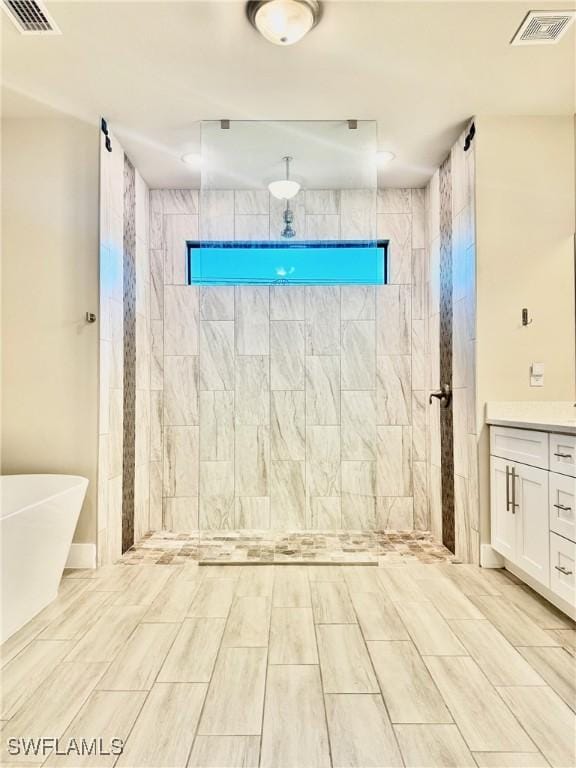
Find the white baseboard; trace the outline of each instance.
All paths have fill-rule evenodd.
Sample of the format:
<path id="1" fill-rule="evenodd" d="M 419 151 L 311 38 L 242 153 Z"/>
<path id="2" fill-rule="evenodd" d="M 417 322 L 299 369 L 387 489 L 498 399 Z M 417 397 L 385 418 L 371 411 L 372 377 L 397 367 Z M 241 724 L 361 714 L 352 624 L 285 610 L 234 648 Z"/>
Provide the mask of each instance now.
<path id="1" fill-rule="evenodd" d="M 492 546 L 488 544 L 482 544 L 480 550 L 480 565 L 485 568 L 504 568 L 504 558 L 492 548 Z"/>
<path id="2" fill-rule="evenodd" d="M 70 549 L 67 561 L 65 567 L 69 569 L 96 569 L 96 545 L 92 543 L 72 543 Z"/>

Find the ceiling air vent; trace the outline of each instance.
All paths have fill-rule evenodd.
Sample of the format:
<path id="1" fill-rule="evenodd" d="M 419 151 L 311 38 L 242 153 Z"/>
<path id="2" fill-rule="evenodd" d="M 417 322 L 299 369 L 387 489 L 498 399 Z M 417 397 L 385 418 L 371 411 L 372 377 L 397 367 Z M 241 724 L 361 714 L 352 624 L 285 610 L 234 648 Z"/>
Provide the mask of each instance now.
<path id="1" fill-rule="evenodd" d="M 576 11 L 570 10 L 560 11 L 529 11 L 511 41 L 511 45 L 522 45 L 553 44 L 559 41 L 573 21 L 576 15 Z"/>
<path id="2" fill-rule="evenodd" d="M 2 7 L 15 25 L 18 30 L 23 34 L 62 34 L 43 4 L 34 0 L 1 0 Z"/>

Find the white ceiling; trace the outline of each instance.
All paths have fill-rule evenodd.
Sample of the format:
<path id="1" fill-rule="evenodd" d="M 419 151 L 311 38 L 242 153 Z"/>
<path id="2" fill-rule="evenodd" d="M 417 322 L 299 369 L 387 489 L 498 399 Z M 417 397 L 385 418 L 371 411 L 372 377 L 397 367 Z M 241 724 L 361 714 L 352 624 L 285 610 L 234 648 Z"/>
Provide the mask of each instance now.
<path id="1" fill-rule="evenodd" d="M 379 148 L 392 150 L 397 156 L 379 175 L 380 186 L 422 186 L 445 155 L 466 120 L 476 114 L 572 114 L 575 110 L 575 24 L 556 46 L 511 47 L 508 42 L 529 8 L 575 8 L 575 2 L 524 1 L 474 2 L 376 2 L 325 1 L 322 22 L 299 44 L 285 48 L 269 44 L 247 24 L 243 2 L 115 2 L 76 2 L 48 2 L 48 8 L 63 32 L 62 36 L 21 36 L 6 19 L 2 25 L 3 116 L 35 116 L 40 108 L 32 101 L 94 122 L 104 115 L 151 187 L 191 187 L 199 185 L 198 173 L 179 160 L 185 152 L 200 152 L 200 121 L 225 118 L 247 120 L 377 120 Z"/>

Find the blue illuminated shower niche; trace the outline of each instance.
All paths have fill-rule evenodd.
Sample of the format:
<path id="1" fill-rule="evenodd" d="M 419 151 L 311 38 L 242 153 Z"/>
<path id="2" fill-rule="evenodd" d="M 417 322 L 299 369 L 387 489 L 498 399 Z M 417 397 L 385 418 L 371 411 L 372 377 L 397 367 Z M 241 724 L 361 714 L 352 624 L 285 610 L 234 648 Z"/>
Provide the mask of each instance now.
<path id="1" fill-rule="evenodd" d="M 188 284 L 193 285 L 220 285 L 243 284 L 273 285 L 280 284 L 311 285 L 377 285 L 387 283 L 387 241 L 300 241 L 296 242 L 240 241 L 208 241 L 188 242 Z"/>

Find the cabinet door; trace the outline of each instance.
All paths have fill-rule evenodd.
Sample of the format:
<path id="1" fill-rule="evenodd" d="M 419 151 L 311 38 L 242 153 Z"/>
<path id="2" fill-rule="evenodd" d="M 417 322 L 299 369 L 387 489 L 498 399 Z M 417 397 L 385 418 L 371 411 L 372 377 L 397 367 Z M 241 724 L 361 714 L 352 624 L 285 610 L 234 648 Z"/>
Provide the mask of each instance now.
<path id="1" fill-rule="evenodd" d="M 510 503 L 510 483 L 509 474 L 515 463 L 491 456 L 491 543 L 493 548 L 504 557 L 512 561 L 515 561 L 516 516 L 513 512 Z"/>
<path id="2" fill-rule="evenodd" d="M 511 480 L 511 490 L 512 502 L 516 502 L 516 544 L 514 560 L 518 566 L 545 586 L 549 586 L 549 522 L 548 505 L 549 501 L 548 484 L 548 471 L 519 464 L 515 464 L 515 476 Z"/>

